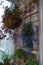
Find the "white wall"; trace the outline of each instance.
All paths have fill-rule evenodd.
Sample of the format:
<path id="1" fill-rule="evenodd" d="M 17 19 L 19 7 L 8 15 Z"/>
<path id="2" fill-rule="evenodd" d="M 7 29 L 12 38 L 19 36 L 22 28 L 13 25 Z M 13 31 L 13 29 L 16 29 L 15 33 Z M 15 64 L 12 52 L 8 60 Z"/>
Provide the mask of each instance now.
<path id="1" fill-rule="evenodd" d="M 40 0 L 40 11 L 39 9 L 40 13 L 40 45 L 39 49 L 40 61 L 40 65 L 43 65 L 43 0 Z"/>

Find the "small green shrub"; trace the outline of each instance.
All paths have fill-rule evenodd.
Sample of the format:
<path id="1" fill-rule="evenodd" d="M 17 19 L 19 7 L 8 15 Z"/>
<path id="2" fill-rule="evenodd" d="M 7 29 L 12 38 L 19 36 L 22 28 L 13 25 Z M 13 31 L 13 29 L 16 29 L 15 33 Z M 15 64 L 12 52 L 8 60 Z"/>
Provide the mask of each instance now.
<path id="1" fill-rule="evenodd" d="M 28 60 L 27 58 L 25 65 L 38 65 L 38 63 L 34 60 L 29 58 Z"/>
<path id="2" fill-rule="evenodd" d="M 23 59 L 25 55 L 25 51 L 21 49 L 17 49 L 14 53 L 14 57 L 22 59 L 22 57 Z"/>

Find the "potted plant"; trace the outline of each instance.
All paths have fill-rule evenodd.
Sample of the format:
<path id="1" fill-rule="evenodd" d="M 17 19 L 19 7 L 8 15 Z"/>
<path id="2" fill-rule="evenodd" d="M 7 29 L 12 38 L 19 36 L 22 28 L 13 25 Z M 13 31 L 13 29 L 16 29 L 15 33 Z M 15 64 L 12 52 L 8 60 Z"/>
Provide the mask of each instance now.
<path id="1" fill-rule="evenodd" d="M 18 7 L 15 3 L 15 5 L 12 9 L 11 11 L 9 7 L 8 9 L 8 6 L 6 7 L 4 13 L 5 13 L 3 17 L 3 22 L 5 26 L 9 29 L 11 29 L 18 28 L 20 25 L 22 21 L 19 11 Z"/>

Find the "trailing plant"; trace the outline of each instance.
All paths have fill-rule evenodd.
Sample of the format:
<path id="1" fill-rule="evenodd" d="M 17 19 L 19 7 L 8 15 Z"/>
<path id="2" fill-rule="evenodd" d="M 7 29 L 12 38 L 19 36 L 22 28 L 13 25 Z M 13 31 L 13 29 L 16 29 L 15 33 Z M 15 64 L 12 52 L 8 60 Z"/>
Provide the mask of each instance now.
<path id="1" fill-rule="evenodd" d="M 22 35 L 25 37 L 29 36 L 30 37 L 34 34 L 33 25 L 34 24 L 30 21 L 26 23 L 24 23 L 22 31 Z"/>
<path id="2" fill-rule="evenodd" d="M 14 29 L 14 28 L 18 28 L 20 25 L 22 21 L 20 14 L 18 6 L 15 4 L 14 7 L 12 9 L 8 8 L 8 6 L 5 9 L 4 13 L 6 13 L 4 14 L 5 16 L 3 16 L 3 22 L 4 24 L 8 29 Z M 6 14 L 6 15 L 5 14 Z"/>
<path id="3" fill-rule="evenodd" d="M 34 47 L 33 46 L 32 36 L 34 35 L 33 24 L 30 20 L 29 22 L 25 23 L 24 22 L 23 28 L 21 33 L 22 35 L 23 43 L 27 43 L 27 47 L 30 48 Z"/>
<path id="4" fill-rule="evenodd" d="M 25 55 L 25 51 L 21 49 L 17 49 L 14 53 L 14 57 L 21 59 L 23 59 Z"/>

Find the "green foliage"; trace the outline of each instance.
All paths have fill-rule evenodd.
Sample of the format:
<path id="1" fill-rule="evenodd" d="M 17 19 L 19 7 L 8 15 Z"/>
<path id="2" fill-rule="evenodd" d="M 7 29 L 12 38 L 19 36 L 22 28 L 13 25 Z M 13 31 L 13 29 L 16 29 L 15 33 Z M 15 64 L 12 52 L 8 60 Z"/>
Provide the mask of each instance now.
<path id="1" fill-rule="evenodd" d="M 23 59 L 25 55 L 25 51 L 21 49 L 17 49 L 14 53 L 14 57 L 22 59 L 22 57 Z"/>
<path id="2" fill-rule="evenodd" d="M 2 61 L 1 63 L 0 61 L 0 65 L 3 65 Z"/>
<path id="3" fill-rule="evenodd" d="M 9 63 L 10 63 L 11 58 L 5 53 L 4 54 L 3 52 L 2 56 L 1 60 L 2 59 L 4 64 Z"/>
<path id="4" fill-rule="evenodd" d="M 11 12 L 9 8 L 7 7 L 9 6 L 6 6 L 4 12 L 6 14 L 10 13 Z"/>
<path id="5" fill-rule="evenodd" d="M 30 40 L 27 45 L 27 48 L 33 48 L 32 45 L 33 47 L 33 42 L 31 38 L 30 39 Z"/>
<path id="6" fill-rule="evenodd" d="M 34 35 L 33 24 L 30 20 L 29 22 L 25 23 L 24 22 L 23 28 L 21 33 L 24 37 L 23 42 L 24 44 L 25 42 L 29 44 L 27 44 L 28 49 L 29 47 L 32 48 L 33 46 L 32 36 Z M 27 38 L 28 36 L 28 40 Z"/>
<path id="7" fill-rule="evenodd" d="M 15 4 L 13 7 L 14 8 L 12 9 L 17 11 L 19 7 Z"/>
<path id="8" fill-rule="evenodd" d="M 26 23 L 24 23 L 22 31 L 23 36 L 25 37 L 29 36 L 29 37 L 33 35 L 34 34 L 33 27 L 33 23 L 30 21 Z"/>
<path id="9" fill-rule="evenodd" d="M 5 13 L 3 17 L 3 22 L 5 26 L 9 29 L 11 29 L 18 28 L 20 25 L 22 21 L 19 10 L 18 6 L 15 4 L 14 7 L 10 8 L 7 7 L 9 6 L 5 7 L 5 9 L 4 13 Z"/>
<path id="10" fill-rule="evenodd" d="M 13 8 L 13 15 L 16 16 L 20 17 L 19 8 L 19 7 L 15 4 Z"/>
<path id="11" fill-rule="evenodd" d="M 27 58 L 25 65 L 38 65 L 38 63 L 34 60 L 29 58 L 28 60 Z"/>
<path id="12" fill-rule="evenodd" d="M 15 4 L 13 8 L 12 7 L 12 12 L 8 6 L 6 6 L 4 12 L 6 14 L 10 14 L 8 13 L 12 14 L 11 13 L 16 16 L 17 16 L 21 15 L 19 13 L 19 7 Z"/>

